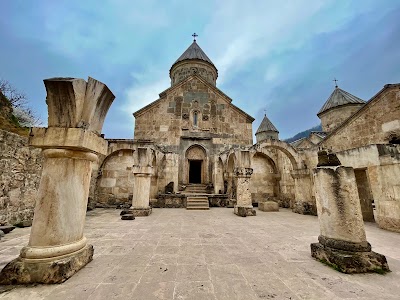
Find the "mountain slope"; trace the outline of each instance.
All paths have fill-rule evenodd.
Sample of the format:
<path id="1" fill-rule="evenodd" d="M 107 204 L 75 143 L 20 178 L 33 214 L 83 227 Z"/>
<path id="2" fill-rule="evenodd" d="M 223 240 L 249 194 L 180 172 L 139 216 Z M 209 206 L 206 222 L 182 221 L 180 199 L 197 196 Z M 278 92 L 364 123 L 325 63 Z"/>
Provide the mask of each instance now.
<path id="1" fill-rule="evenodd" d="M 311 132 L 314 131 L 322 131 L 322 129 L 321 125 L 317 125 L 317 126 L 311 128 L 304 131 L 298 133 L 292 137 L 284 140 L 286 142 L 290 143 L 297 140 L 302 138 L 304 137 L 308 137 Z"/>

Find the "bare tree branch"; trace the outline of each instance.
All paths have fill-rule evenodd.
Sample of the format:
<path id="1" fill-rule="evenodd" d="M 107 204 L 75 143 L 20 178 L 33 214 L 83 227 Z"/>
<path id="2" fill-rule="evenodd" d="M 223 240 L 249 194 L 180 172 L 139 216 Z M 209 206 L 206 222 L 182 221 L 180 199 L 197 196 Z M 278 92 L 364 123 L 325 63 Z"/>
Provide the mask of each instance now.
<path id="1" fill-rule="evenodd" d="M 28 100 L 25 94 L 20 92 L 11 85 L 8 81 L 4 79 L 0 79 L 0 90 L 3 94 L 10 102 L 13 108 L 13 114 L 17 119 L 21 126 L 25 126 L 27 127 L 40 125 L 42 123 L 40 119 L 32 109 L 28 105 Z"/>

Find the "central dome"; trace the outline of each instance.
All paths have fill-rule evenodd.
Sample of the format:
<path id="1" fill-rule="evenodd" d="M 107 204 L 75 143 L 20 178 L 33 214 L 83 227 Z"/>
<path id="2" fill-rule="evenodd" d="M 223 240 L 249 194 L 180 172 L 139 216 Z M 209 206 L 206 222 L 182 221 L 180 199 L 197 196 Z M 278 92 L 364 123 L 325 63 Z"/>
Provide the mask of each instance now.
<path id="1" fill-rule="evenodd" d="M 218 71 L 208 56 L 204 52 L 200 47 L 195 40 L 193 42 L 181 56 L 175 61 L 170 70 L 171 86 L 172 86 L 180 82 L 189 76 L 193 74 L 197 74 L 215 86 L 218 75 Z"/>

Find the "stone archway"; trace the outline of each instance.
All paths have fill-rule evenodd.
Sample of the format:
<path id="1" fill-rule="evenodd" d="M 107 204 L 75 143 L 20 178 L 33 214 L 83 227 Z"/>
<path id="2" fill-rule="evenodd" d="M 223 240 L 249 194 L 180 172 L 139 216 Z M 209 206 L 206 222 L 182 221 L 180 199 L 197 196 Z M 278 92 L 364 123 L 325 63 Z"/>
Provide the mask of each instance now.
<path id="1" fill-rule="evenodd" d="M 279 185 L 280 175 L 275 163 L 273 159 L 267 155 L 261 152 L 255 152 L 251 159 L 251 168 L 253 169 L 253 173 L 250 179 L 250 188 L 252 199 L 253 204 L 258 203 L 264 200 L 264 201 L 269 197 L 277 197 L 279 194 Z"/>
<path id="2" fill-rule="evenodd" d="M 185 156 L 185 164 L 186 164 L 185 168 L 186 172 L 185 181 L 190 184 L 203 184 L 207 183 L 209 178 L 208 173 L 208 160 L 205 149 L 199 145 L 191 145 L 187 150 Z"/>
<path id="3" fill-rule="evenodd" d="M 116 206 L 125 204 L 129 204 L 132 193 L 133 180 L 133 176 L 131 168 L 134 163 L 133 149 L 119 149 L 109 154 L 103 161 L 99 169 L 99 173 L 96 184 L 96 202 L 100 203 L 103 206 Z"/>

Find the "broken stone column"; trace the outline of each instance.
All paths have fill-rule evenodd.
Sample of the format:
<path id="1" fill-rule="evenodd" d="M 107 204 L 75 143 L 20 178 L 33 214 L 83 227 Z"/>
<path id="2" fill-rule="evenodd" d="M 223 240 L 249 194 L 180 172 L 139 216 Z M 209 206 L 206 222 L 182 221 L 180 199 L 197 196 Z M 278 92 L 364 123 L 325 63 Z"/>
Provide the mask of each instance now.
<path id="1" fill-rule="evenodd" d="M 132 206 L 129 210 L 136 216 L 147 216 L 151 214 L 152 210 L 150 206 L 150 200 L 151 178 L 153 174 L 153 168 L 150 163 L 151 162 L 150 157 L 150 148 L 140 148 L 140 146 L 137 150 L 136 157 L 137 164 L 133 166 L 134 181 L 134 185 L 132 202 Z"/>
<path id="2" fill-rule="evenodd" d="M 234 174 L 236 178 L 237 182 L 236 191 L 236 204 L 234 207 L 234 212 L 236 215 L 244 217 L 249 216 L 255 216 L 256 212 L 252 205 L 252 199 L 250 189 L 250 179 L 253 172 L 253 169 L 249 167 L 250 165 L 250 158 L 249 151 L 240 151 L 239 156 L 239 162 L 238 162 L 241 167 L 236 167 L 234 170 Z"/>
<path id="3" fill-rule="evenodd" d="M 109 108 L 115 97 L 105 84 L 89 77 L 88 83 L 82 79 L 64 78 L 44 79 L 47 93 L 48 117 L 48 128 L 32 128 L 30 136 L 30 145 L 43 149 L 44 160 L 41 179 L 38 191 L 32 227 L 28 245 L 21 250 L 19 257 L 6 265 L 0 275 L 0 284 L 55 283 L 62 283 L 92 260 L 93 252 L 93 246 L 88 244 L 83 234 L 92 167 L 92 163 L 97 161 L 96 153 L 107 154 L 107 143 L 100 135 L 104 119 Z"/>
<path id="4" fill-rule="evenodd" d="M 319 243 L 315 243 L 311 244 L 311 256 L 324 263 L 333 267 L 341 272 L 348 273 L 383 272 L 390 271 L 385 256 L 371 251 L 371 245 L 367 242 L 365 232 L 363 220 L 353 168 L 340 166 L 320 166 L 314 170 L 314 177 L 318 216 L 320 227 Z"/>

